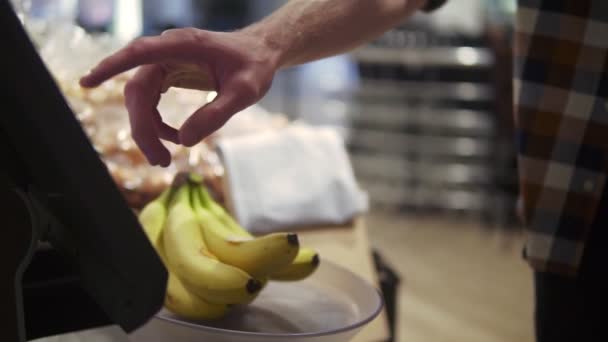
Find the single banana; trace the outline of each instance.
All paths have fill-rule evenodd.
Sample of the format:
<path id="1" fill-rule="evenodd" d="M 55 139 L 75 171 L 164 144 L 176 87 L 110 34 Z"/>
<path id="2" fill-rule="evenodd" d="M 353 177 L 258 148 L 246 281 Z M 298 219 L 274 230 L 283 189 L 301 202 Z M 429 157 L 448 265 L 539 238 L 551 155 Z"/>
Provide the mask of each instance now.
<path id="1" fill-rule="evenodd" d="M 252 234 L 241 226 L 226 210 L 213 199 L 204 186 L 201 186 L 200 194 L 203 205 L 214 215 L 234 234 L 238 236 L 254 238 Z"/>
<path id="2" fill-rule="evenodd" d="M 317 268 L 320 262 L 319 254 L 308 248 L 300 247 L 298 254 L 292 263 L 274 274 L 271 280 L 277 280 L 294 281 L 303 279 L 311 275 Z M 201 186 L 200 195 L 204 206 L 216 216 L 233 234 L 245 237 L 254 237 L 250 233 L 237 223 L 227 211 L 213 199 L 205 188 Z M 264 286 L 267 281 L 263 281 Z"/>
<path id="3" fill-rule="evenodd" d="M 175 314 L 185 319 L 198 320 L 208 320 L 220 318 L 226 314 L 228 310 L 228 306 L 221 304 L 212 304 L 187 291 L 178 277 L 169 270 L 169 275 L 164 303 L 166 308 Z M 167 204 L 173 189 L 166 189 L 158 198 L 146 205 L 140 214 L 139 218 L 144 230 L 166 267 L 167 263 L 164 251 L 162 234 L 166 218 Z"/>
<path id="4" fill-rule="evenodd" d="M 318 267 L 320 260 L 318 253 L 312 249 L 301 247 L 295 259 L 291 264 L 275 273 L 269 275 L 270 280 L 287 281 L 294 281 L 301 280 L 311 275 Z"/>
<path id="5" fill-rule="evenodd" d="M 175 314 L 183 318 L 193 320 L 211 320 L 223 317 L 228 311 L 228 306 L 224 304 L 213 304 L 188 291 L 180 279 L 174 273 L 170 271 L 168 281 L 166 294 L 164 304 L 166 308 Z M 162 239 L 156 248 L 164 262 L 166 260 Z"/>
<path id="6" fill-rule="evenodd" d="M 178 277 L 174 274 L 170 272 L 168 280 L 167 291 L 165 298 L 164 304 L 166 308 L 175 314 L 183 318 L 193 320 L 211 320 L 223 317 L 228 311 L 228 306 L 224 304 L 213 304 L 206 301 L 194 294 L 188 291 Z"/>
<path id="7" fill-rule="evenodd" d="M 267 277 L 260 277 L 259 280 L 261 284 L 261 290 L 252 297 L 252 298 L 245 302 L 240 303 L 240 305 L 248 305 L 252 303 L 259 295 L 269 282 L 269 278 Z"/>
<path id="8" fill-rule="evenodd" d="M 167 206 L 172 192 L 172 188 L 168 188 L 158 197 L 149 203 L 143 208 L 138 217 L 143 229 L 153 246 L 157 246 L 158 241 L 161 236 L 167 213 Z"/>
<path id="9" fill-rule="evenodd" d="M 245 302 L 252 298 L 261 288 L 261 283 L 240 269 L 216 260 L 208 250 L 203 238 L 198 219 L 191 206 L 189 186 L 185 183 L 177 191 L 173 198 L 163 235 L 164 247 L 169 268 L 179 277 L 186 289 L 210 303 L 221 304 L 235 304 Z"/>
<path id="10" fill-rule="evenodd" d="M 264 277 L 291 264 L 300 250 L 297 234 L 289 233 L 274 233 L 255 238 L 236 235 L 230 230 L 210 211 L 205 208 L 202 202 L 202 187 L 195 184 L 193 188 L 193 205 L 201 226 L 204 239 L 209 249 L 220 261 L 239 268 L 256 278 Z"/>

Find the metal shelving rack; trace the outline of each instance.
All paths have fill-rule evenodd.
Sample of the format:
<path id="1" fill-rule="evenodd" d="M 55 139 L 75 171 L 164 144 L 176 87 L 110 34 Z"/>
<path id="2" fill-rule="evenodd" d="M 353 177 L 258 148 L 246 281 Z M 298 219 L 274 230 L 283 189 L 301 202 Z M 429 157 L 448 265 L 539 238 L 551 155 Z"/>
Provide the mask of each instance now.
<path id="1" fill-rule="evenodd" d="M 352 56 L 358 63 L 361 76 L 361 85 L 352 98 L 349 108 L 352 125 L 348 144 L 356 174 L 375 205 L 395 207 L 416 212 L 443 212 L 472 214 L 490 218 L 496 215 L 497 151 L 500 142 L 496 139 L 497 121 L 493 112 L 495 91 L 491 78 L 491 71 L 494 66 L 494 54 L 481 38 L 453 37 L 442 37 L 430 32 L 415 31 L 402 27 L 388 32 L 372 43 L 353 51 Z"/>

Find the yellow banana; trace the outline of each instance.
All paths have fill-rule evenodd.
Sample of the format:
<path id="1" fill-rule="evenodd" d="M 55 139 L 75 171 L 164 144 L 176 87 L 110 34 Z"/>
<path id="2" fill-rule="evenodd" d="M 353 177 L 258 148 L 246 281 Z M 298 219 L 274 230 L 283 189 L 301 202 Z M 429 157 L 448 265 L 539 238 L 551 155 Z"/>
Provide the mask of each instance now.
<path id="1" fill-rule="evenodd" d="M 226 210 L 213 199 L 205 188 L 201 186 L 200 193 L 202 205 L 207 209 L 228 228 L 229 231 L 238 236 L 247 237 L 254 237 L 237 222 L 234 219 Z"/>
<path id="2" fill-rule="evenodd" d="M 204 242 L 198 219 L 191 206 L 189 186 L 185 183 L 177 191 L 173 198 L 163 235 L 163 240 L 166 257 L 169 267 L 181 280 L 186 289 L 210 303 L 221 304 L 235 304 L 245 302 L 251 299 L 261 288 L 260 282 L 254 279 L 247 273 L 240 269 L 216 260 L 208 250 Z"/>
<path id="3" fill-rule="evenodd" d="M 228 306 L 224 304 L 213 304 L 206 301 L 187 290 L 179 278 L 174 273 L 170 271 L 168 281 L 166 294 L 164 303 L 166 308 L 175 314 L 183 318 L 193 320 L 209 320 L 221 318 L 228 312 Z M 157 249 L 163 260 L 166 260 L 162 242 L 161 239 Z"/>
<path id="4" fill-rule="evenodd" d="M 319 256 L 317 252 L 312 249 L 301 247 L 295 259 L 291 264 L 275 273 L 269 275 L 270 280 L 289 281 L 294 281 L 301 280 L 311 275 L 317 269 L 320 262 Z"/>
<path id="5" fill-rule="evenodd" d="M 153 246 L 157 247 L 157 243 L 161 235 L 166 218 L 168 201 L 172 191 L 170 187 L 164 191 L 159 197 L 149 203 L 143 208 L 138 217 L 143 229 Z"/>
<path id="6" fill-rule="evenodd" d="M 299 245 L 297 234 L 289 233 L 274 233 L 255 238 L 240 236 L 227 229 L 224 224 L 202 205 L 202 186 L 193 185 L 193 203 L 194 209 L 198 216 L 205 242 L 211 252 L 221 261 L 241 269 L 256 278 L 263 277 L 285 267 L 291 263 L 298 253 Z"/>
<path id="7" fill-rule="evenodd" d="M 220 318 L 226 314 L 228 310 L 228 306 L 221 304 L 212 304 L 187 291 L 178 277 L 169 270 L 169 275 L 164 303 L 165 307 L 180 317 L 193 320 L 207 320 Z M 167 207 L 167 203 L 171 195 L 172 189 L 167 189 L 158 198 L 146 205 L 139 215 L 139 218 L 144 230 L 166 267 L 167 265 L 163 244 L 162 234 L 166 218 Z"/>
<path id="8" fill-rule="evenodd" d="M 251 298 L 247 301 L 240 303 L 242 305 L 247 305 L 252 303 L 258 296 L 266 286 L 268 284 L 269 280 L 269 278 L 267 277 L 260 277 L 262 278 L 258 278 L 261 284 L 261 290 L 257 293 Z"/>
<path id="9" fill-rule="evenodd" d="M 211 320 L 223 317 L 228 311 L 228 306 L 224 304 L 213 304 L 206 301 L 194 294 L 188 291 L 178 277 L 171 273 L 170 272 L 168 281 L 167 290 L 164 303 L 165 307 L 172 312 L 180 317 L 192 320 Z"/>

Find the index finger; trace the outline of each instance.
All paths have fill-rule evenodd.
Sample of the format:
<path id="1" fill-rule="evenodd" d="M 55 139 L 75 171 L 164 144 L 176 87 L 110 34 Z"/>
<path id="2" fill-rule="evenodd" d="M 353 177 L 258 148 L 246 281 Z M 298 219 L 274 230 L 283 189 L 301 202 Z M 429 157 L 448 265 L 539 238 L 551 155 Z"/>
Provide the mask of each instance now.
<path id="1" fill-rule="evenodd" d="M 104 59 L 85 76 L 80 79 L 80 85 L 84 87 L 95 87 L 107 80 L 121 73 L 141 65 L 158 63 L 170 60 L 175 61 L 187 61 L 193 58 L 195 51 L 201 48 L 195 44 L 189 43 L 179 35 L 172 34 L 152 37 L 145 37 L 139 38 L 133 41 L 113 54 Z M 200 60 L 200 56 L 196 57 Z"/>

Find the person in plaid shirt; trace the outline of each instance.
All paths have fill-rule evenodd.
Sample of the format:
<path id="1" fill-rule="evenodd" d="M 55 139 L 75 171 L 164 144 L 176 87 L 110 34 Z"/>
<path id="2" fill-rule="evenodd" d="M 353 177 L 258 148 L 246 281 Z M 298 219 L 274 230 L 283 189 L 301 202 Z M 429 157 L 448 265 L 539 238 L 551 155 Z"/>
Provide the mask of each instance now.
<path id="1" fill-rule="evenodd" d="M 518 6 L 515 43 L 514 97 L 523 215 L 529 235 L 524 253 L 535 272 L 537 340 L 542 341 L 571 341 L 598 340 L 601 326 L 591 312 L 605 308 L 606 280 L 602 278 L 607 252 L 608 199 L 604 187 L 608 163 L 608 0 L 520 0 Z M 165 31 L 161 36 L 140 38 L 104 60 L 80 81 L 83 87 L 94 87 L 121 72 L 141 66 L 125 87 L 126 104 L 131 120 L 133 137 L 152 165 L 168 166 L 172 158 L 160 139 L 191 146 L 222 126 L 232 115 L 259 100 L 267 92 L 276 70 L 347 51 L 378 36 L 418 10 L 431 11 L 441 6 L 446 0 L 378 0 L 356 1 L 328 0 L 292 0 L 264 20 L 241 30 L 228 33 L 212 32 L 190 28 Z M 204 90 L 218 89 L 218 96 L 214 101 L 196 111 L 178 130 L 165 124 L 156 109 L 161 93 L 171 86 Z"/>
<path id="2" fill-rule="evenodd" d="M 595 313 L 606 309 L 606 293 L 608 286 L 604 262 L 608 260 L 608 194 L 605 184 L 608 165 L 608 0 L 520 0 L 518 4 L 514 50 L 514 92 L 520 186 L 523 206 L 523 216 L 528 232 L 524 254 L 535 271 L 537 340 L 542 341 L 607 341 L 605 330 Z"/>

